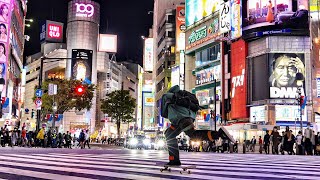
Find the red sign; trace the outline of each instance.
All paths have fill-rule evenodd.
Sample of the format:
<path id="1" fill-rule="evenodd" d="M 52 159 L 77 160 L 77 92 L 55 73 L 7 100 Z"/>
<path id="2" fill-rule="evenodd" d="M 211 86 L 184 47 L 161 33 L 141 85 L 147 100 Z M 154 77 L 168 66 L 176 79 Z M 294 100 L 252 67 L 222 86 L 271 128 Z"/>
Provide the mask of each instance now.
<path id="1" fill-rule="evenodd" d="M 241 39 L 231 44 L 231 99 L 231 118 L 234 119 L 248 118 L 249 116 L 249 111 L 246 105 L 247 105 L 247 98 L 246 67 L 246 60 L 248 48 L 247 47 L 247 43 L 243 40 Z"/>
<path id="2" fill-rule="evenodd" d="M 48 24 L 48 28 L 47 35 L 49 38 L 58 39 L 63 38 L 61 37 L 62 35 L 63 27 L 61 25 L 55 24 Z"/>

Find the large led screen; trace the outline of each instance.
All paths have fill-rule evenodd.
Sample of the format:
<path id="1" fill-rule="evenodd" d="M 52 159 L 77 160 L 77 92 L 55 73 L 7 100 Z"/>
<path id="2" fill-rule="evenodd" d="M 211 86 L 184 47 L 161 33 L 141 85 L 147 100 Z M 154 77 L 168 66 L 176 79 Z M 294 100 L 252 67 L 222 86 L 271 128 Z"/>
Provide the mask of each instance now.
<path id="1" fill-rule="evenodd" d="M 204 18 L 212 14 L 216 11 L 218 10 L 220 0 L 186 0 L 186 26 L 188 27 Z"/>
<path id="2" fill-rule="evenodd" d="M 301 72 L 305 78 L 305 61 L 304 54 L 286 53 L 275 53 L 273 54 L 269 54 L 269 74 L 270 98 L 277 98 L 294 99 L 297 93 L 297 89 L 300 87 L 303 95 L 304 95 L 304 81 L 302 86 L 299 87 L 296 80 L 296 74 Z"/>
<path id="3" fill-rule="evenodd" d="M 92 56 L 93 52 L 92 50 L 80 49 L 72 49 L 72 78 L 77 80 L 81 80 L 83 81 L 87 79 L 87 80 L 91 80 L 92 66 Z"/>
<path id="4" fill-rule="evenodd" d="M 243 15 L 243 27 L 251 28 L 255 28 L 257 27 L 275 25 L 279 27 L 288 28 L 308 28 L 308 0 L 291 1 L 293 0 L 243 0 L 243 11 L 247 11 Z"/>

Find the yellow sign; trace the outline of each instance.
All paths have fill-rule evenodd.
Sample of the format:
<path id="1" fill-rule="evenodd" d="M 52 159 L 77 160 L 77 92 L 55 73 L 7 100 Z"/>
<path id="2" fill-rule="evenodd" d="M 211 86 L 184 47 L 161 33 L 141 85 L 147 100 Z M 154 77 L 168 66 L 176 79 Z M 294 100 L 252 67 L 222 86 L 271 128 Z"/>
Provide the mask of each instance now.
<path id="1" fill-rule="evenodd" d="M 311 12 L 320 11 L 320 0 L 310 0 L 310 10 Z"/>

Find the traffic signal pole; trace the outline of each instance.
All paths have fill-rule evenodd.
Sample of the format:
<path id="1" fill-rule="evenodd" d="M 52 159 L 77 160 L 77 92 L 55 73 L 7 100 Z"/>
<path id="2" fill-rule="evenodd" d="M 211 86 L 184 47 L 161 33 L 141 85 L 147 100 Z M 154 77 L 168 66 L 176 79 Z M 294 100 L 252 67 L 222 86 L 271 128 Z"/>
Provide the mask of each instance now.
<path id="1" fill-rule="evenodd" d="M 61 61 L 66 60 L 71 60 L 76 59 L 74 60 L 81 59 L 83 58 L 53 58 L 45 57 L 41 57 L 40 60 L 39 80 L 38 85 L 38 89 L 41 89 L 42 87 L 43 71 L 43 64 L 46 63 Z M 41 109 L 37 109 L 37 113 L 36 128 L 37 133 L 40 129 L 41 115 Z M 50 60 L 48 61 L 44 62 L 45 60 Z"/>

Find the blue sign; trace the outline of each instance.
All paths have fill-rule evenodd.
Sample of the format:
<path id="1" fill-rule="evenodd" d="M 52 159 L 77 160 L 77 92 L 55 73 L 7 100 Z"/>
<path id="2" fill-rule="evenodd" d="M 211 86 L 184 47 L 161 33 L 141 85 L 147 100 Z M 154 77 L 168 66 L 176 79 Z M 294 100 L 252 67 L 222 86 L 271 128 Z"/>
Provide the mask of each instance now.
<path id="1" fill-rule="evenodd" d="M 286 34 L 291 33 L 291 29 L 284 29 L 280 30 L 276 30 L 266 31 L 260 32 L 256 32 L 256 36 L 259 37 L 266 35 L 281 34 Z"/>
<path id="2" fill-rule="evenodd" d="M 40 89 L 37 89 L 35 95 L 38 97 L 42 97 L 43 93 L 44 92 Z"/>

